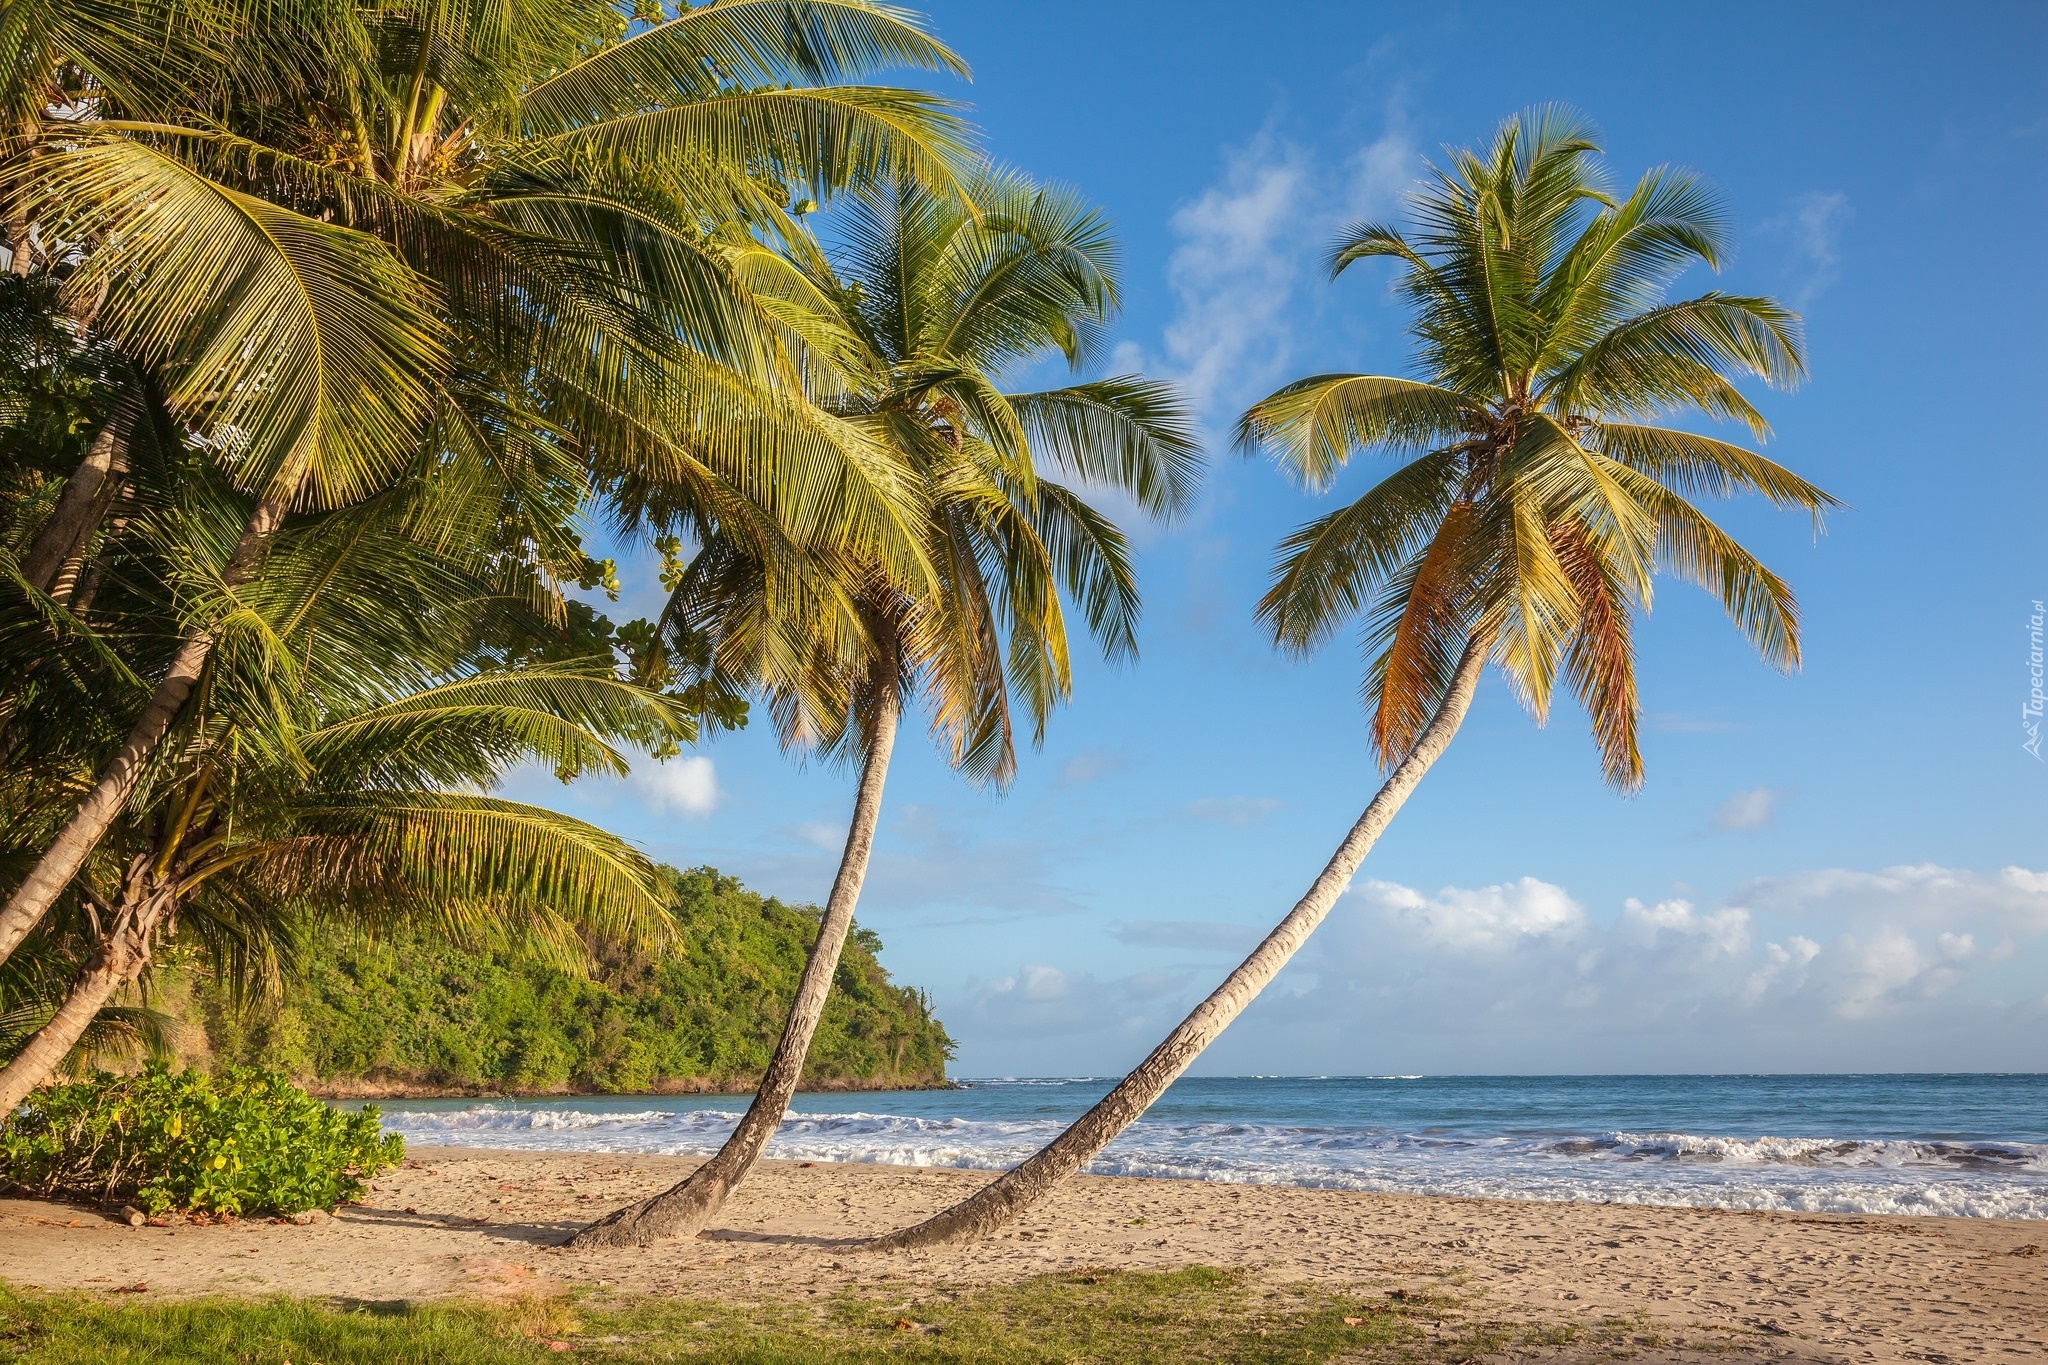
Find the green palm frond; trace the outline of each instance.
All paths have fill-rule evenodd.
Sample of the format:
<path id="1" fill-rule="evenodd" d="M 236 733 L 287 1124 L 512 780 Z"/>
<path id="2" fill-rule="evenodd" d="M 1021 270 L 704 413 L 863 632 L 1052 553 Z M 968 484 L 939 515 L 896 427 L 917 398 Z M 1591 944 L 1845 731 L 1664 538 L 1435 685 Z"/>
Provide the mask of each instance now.
<path id="1" fill-rule="evenodd" d="M 739 269 L 767 290 L 816 400 L 865 436 L 911 481 L 925 581 L 908 580 L 851 543 L 782 547 L 743 524 L 714 537 L 671 598 L 668 620 L 688 623 L 716 642 L 717 668 L 763 690 L 784 741 L 840 756 L 859 750 L 865 712 L 884 688 L 921 697 L 948 762 L 972 781 L 1002 783 L 1014 773 L 1016 735 L 1042 736 L 1048 716 L 1072 691 L 1066 601 L 1112 659 L 1135 651 L 1139 597 L 1126 539 L 1088 495 L 1111 489 L 1164 518 L 1190 503 L 1201 457 L 1185 410 L 1169 388 L 1130 375 L 1022 395 L 1003 391 L 1000 373 L 1055 354 L 1076 362 L 1089 356 L 1119 299 L 1117 252 L 1102 215 L 1068 191 L 1041 186 L 1012 171 L 988 167 L 970 182 L 970 207 L 903 178 L 845 200 L 832 254 L 793 246 L 782 261 L 741 252 Z M 1070 487 L 1044 477 L 1053 470 L 1074 477 Z"/>
<path id="2" fill-rule="evenodd" d="M 598 123 L 548 135 L 538 146 L 551 154 L 629 158 L 646 167 L 675 176 L 769 174 L 806 186 L 815 194 L 897 178 L 961 194 L 960 168 L 972 162 L 972 145 L 955 103 L 934 95 L 888 87 L 836 86 L 725 93 L 685 104 L 625 114 Z"/>
<path id="3" fill-rule="evenodd" d="M 591 55 L 531 87 L 520 103 L 529 130 L 543 134 L 584 127 L 657 105 L 704 99 L 730 87 L 751 88 L 797 81 L 810 85 L 838 83 L 892 66 L 968 75 L 964 62 L 922 30 L 906 10 L 850 0 L 716 0 Z"/>
<path id="4" fill-rule="evenodd" d="M 323 724 L 299 742 L 320 780 L 359 784 L 416 786 L 487 782 L 513 760 L 532 759 L 563 773 L 604 772 L 624 776 L 629 763 L 606 737 L 616 737 L 651 750 L 666 741 L 694 741 L 695 720 L 680 704 L 618 678 L 610 657 L 479 674 L 434 686 Z"/>
<path id="5" fill-rule="evenodd" d="M 1714 292 L 1666 303 L 1664 293 L 1693 264 L 1718 269 L 1730 250 L 1723 211 L 1699 178 L 1668 167 L 1649 172 L 1620 200 L 1607 191 L 1591 126 L 1569 110 L 1548 106 L 1506 121 L 1486 149 L 1457 152 L 1410 196 L 1408 228 L 1368 222 L 1347 227 L 1328 259 L 1333 276 L 1360 262 L 1385 258 L 1397 268 L 1396 292 L 1413 308 L 1414 376 L 1324 375 L 1296 382 L 1254 406 L 1239 423 L 1240 446 L 1271 449 L 1308 488 L 1323 489 L 1356 450 L 1421 455 L 1350 504 L 1307 524 L 1284 541 L 1258 617 L 1284 649 L 1312 650 L 1349 619 L 1365 617 L 1365 694 L 1381 761 L 1399 761 L 1441 701 L 1457 659 L 1478 640 L 1525 707 L 1542 720 L 1561 681 L 1588 711 L 1607 780 L 1628 791 L 1641 784 L 1633 622 L 1650 608 L 1654 573 L 1661 569 L 1715 592 L 1747 640 L 1775 667 L 1797 665 L 1797 611 L 1787 587 L 1684 498 L 1753 492 L 1821 518 L 1839 502 L 1782 466 L 1736 444 L 1644 422 L 1684 411 L 1741 422 L 1760 440 L 1770 429 L 1737 380 L 1791 388 L 1806 372 L 1799 318 L 1774 300 Z"/>
<path id="6" fill-rule="evenodd" d="M 97 324 L 135 355 L 168 368 L 165 396 L 172 410 L 199 426 L 244 489 L 283 488 L 309 506 L 339 506 L 386 482 L 411 454 L 444 353 L 443 329 L 431 313 L 426 287 L 375 239 L 219 186 L 166 153 L 127 138 L 94 135 L 36 155 L 27 171 L 31 191 L 55 234 L 103 241 L 82 268 L 111 287 Z"/>
<path id="7" fill-rule="evenodd" d="M 553 917 L 616 940 L 659 940 L 669 932 L 667 892 L 654 864 L 624 841 L 582 821 L 537 807 L 481 796 L 428 792 L 392 792 L 307 800 L 279 813 L 277 834 L 231 846 L 193 870 L 184 892 L 192 895 L 209 881 L 232 874 L 275 897 L 363 917 L 368 922 L 395 911 L 449 916 L 454 926 L 534 915 Z"/>
<path id="8" fill-rule="evenodd" d="M 1396 452 L 1438 448 L 1475 433 L 1483 419 L 1483 407 L 1467 397 L 1435 384 L 1382 376 L 1322 375 L 1294 382 L 1252 407 L 1239 421 L 1236 439 L 1241 450 L 1272 448 L 1288 470 L 1309 490 L 1325 490 L 1353 449 L 1379 446 Z"/>
<path id="9" fill-rule="evenodd" d="M 1456 501 L 1463 468 L 1454 452 L 1436 452 L 1408 463 L 1377 483 L 1364 496 L 1299 528 L 1282 541 L 1277 553 L 1274 581 L 1257 606 L 1257 617 L 1283 648 L 1306 655 L 1322 645 L 1347 622 L 1366 609 L 1377 584 L 1396 575 L 1435 535 Z"/>
<path id="10" fill-rule="evenodd" d="M 1202 450 L 1189 413 L 1171 385 L 1127 374 L 1055 390 L 1008 396 L 1009 405 L 1019 420 L 1034 452 L 1083 484 L 1123 490 L 1150 516 L 1168 521 L 1184 513 L 1192 502 L 1201 474 Z"/>
<path id="11" fill-rule="evenodd" d="M 1595 429 L 1596 442 L 1606 455 L 1663 483 L 1685 496 L 1729 497 L 1741 492 L 1757 492 L 1780 507 L 1811 512 L 1817 531 L 1822 527 L 1826 513 L 1845 504 L 1777 463 L 1749 449 L 1709 437 L 1668 428 L 1601 421 Z"/>

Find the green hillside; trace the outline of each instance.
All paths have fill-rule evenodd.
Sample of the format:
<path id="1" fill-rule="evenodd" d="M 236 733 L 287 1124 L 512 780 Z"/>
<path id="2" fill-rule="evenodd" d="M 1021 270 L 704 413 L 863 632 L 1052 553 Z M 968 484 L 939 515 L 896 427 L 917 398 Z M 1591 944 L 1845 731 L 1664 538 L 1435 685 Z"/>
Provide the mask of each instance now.
<path id="1" fill-rule="evenodd" d="M 463 949 L 424 935 L 333 935 L 315 940 L 292 971 L 281 1000 L 238 1010 L 224 989 L 207 980 L 189 982 L 178 1011 L 204 1035 L 216 1060 L 273 1066 L 328 1094 L 445 1091 L 469 1093 L 643 1092 L 750 1089 L 770 1056 L 816 928 L 818 911 L 756 895 L 731 878 L 705 868 L 668 872 L 678 892 L 680 935 L 659 954 L 600 948 L 597 968 L 586 976 L 511 949 Z M 943 1084 L 952 1044 L 921 991 L 893 984 L 875 957 L 882 943 L 871 931 L 856 929 L 846 946 L 834 990 L 807 1062 L 807 1087 L 911 1087 Z"/>

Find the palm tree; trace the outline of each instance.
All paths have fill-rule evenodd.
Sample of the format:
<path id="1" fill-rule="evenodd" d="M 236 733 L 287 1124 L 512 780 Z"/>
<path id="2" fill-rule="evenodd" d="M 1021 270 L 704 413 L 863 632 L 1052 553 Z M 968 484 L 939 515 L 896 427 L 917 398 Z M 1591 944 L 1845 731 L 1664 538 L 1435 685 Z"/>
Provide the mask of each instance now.
<path id="1" fill-rule="evenodd" d="M 1723 219 L 1705 187 L 1684 172 L 1652 170 L 1619 202 L 1602 187 L 1591 129 L 1572 113 L 1546 108 L 1506 121 L 1484 154 L 1462 150 L 1412 197 L 1413 235 L 1373 222 L 1348 228 L 1331 257 L 1333 274 L 1362 259 L 1390 257 L 1402 267 L 1398 288 L 1412 306 L 1417 378 L 1330 374 L 1295 382 L 1252 407 L 1239 426 L 1243 447 L 1269 446 L 1305 486 L 1324 489 L 1353 451 L 1372 447 L 1409 459 L 1352 503 L 1311 522 L 1286 539 L 1258 615 L 1282 648 L 1307 654 L 1353 618 L 1365 616 L 1372 745 L 1388 776 L 1306 894 L 1245 960 L 1141 1064 L 1048 1146 L 950 1210 L 872 1244 L 893 1250 L 977 1235 L 1010 1220 L 1084 1165 L 1149 1106 L 1266 986 L 1328 913 L 1381 833 L 1453 737 L 1490 662 L 1540 722 L 1562 680 L 1587 710 L 1607 781 L 1627 792 L 1642 782 L 1632 628 L 1659 567 L 1717 594 L 1739 631 L 1771 666 L 1789 670 L 1799 664 L 1798 614 L 1789 588 L 1686 499 L 1749 490 L 1819 518 L 1836 500 L 1750 448 L 1640 420 L 1686 411 L 1739 420 L 1760 440 L 1769 427 L 1729 377 L 1743 373 L 1787 387 L 1805 371 L 1797 318 L 1773 300 L 1716 293 L 1665 303 L 1666 287 L 1695 261 L 1717 269 L 1727 249 Z"/>
<path id="2" fill-rule="evenodd" d="M 488 582 L 423 542 L 428 519 L 383 500 L 282 532 L 265 573 L 221 613 L 221 642 L 202 679 L 204 717 L 166 770 L 153 773 L 77 881 L 75 919 L 91 923 L 86 960 L 61 998 L 0 1069 L 0 1116 L 10 1111 L 107 1017 L 109 1002 L 138 979 L 174 923 L 240 977 L 267 955 L 265 945 L 312 919 L 429 921 L 455 934 L 517 928 L 563 947 L 577 935 L 659 937 L 667 921 L 659 870 L 621 840 L 567 816 L 482 794 L 515 763 L 537 760 L 564 774 L 625 770 L 620 741 L 648 749 L 694 733 L 682 704 L 618 676 L 611 657 L 554 663 L 487 663 L 476 654 L 481 630 L 541 626 Z M 207 550 L 233 537 L 237 502 L 201 478 L 188 485 L 180 509 L 156 516 L 143 532 L 161 562 L 200 583 Z"/>
<path id="3" fill-rule="evenodd" d="M 1147 513 L 1170 517 L 1187 504 L 1200 455 L 1178 403 L 1166 387 L 1128 376 L 1033 393 L 1004 393 L 999 376 L 1054 350 L 1082 365 L 1118 302 L 1114 249 L 1105 221 L 1069 193 L 992 171 L 969 191 L 978 214 L 909 184 L 849 203 L 841 258 L 790 263 L 762 252 L 743 262 L 763 295 L 784 300 L 789 328 L 806 343 L 819 404 L 876 433 L 916 475 L 924 503 L 923 554 L 938 576 L 932 591 L 907 592 L 860 554 L 751 554 L 749 539 L 722 536 L 705 547 L 677 584 L 669 619 L 706 629 L 719 644 L 722 666 L 764 691 L 784 741 L 859 762 L 860 778 L 839 869 L 780 1041 L 748 1111 L 718 1153 L 675 1188 L 612 1214 L 573 1237 L 575 1246 L 635 1245 L 700 1228 L 750 1170 L 785 1115 L 833 980 L 867 869 L 900 716 L 922 696 L 947 762 L 974 782 L 1006 783 L 1014 771 L 1017 709 L 1036 739 L 1071 687 L 1063 588 L 1108 657 L 1133 656 L 1140 598 L 1123 534 L 1078 492 L 1047 477 L 1056 470 L 1130 495 Z"/>
<path id="4" fill-rule="evenodd" d="M 149 82 L 109 56 L 129 30 L 184 23 L 184 10 L 160 0 L 126 11 L 94 1 L 80 10 L 25 3 L 0 18 L 15 129 L 0 176 L 0 196 L 47 259 L 82 256 L 65 288 L 90 302 L 91 326 L 146 371 L 166 412 L 198 433 L 252 501 L 222 580 L 231 592 L 250 582 L 289 511 L 339 507 L 383 485 L 412 458 L 424 429 L 487 449 L 512 430 L 543 431 L 596 481 L 630 477 L 661 482 L 693 510 L 750 502 L 803 538 L 851 540 L 915 575 L 891 476 L 849 428 L 795 402 L 773 328 L 725 268 L 731 231 L 796 232 L 783 210 L 792 193 L 819 195 L 888 175 L 950 185 L 963 135 L 944 102 L 901 90 L 825 84 L 885 64 L 962 70 L 956 58 L 896 12 L 857 0 L 719 0 L 628 36 L 622 10 L 581 0 L 553 0 L 515 10 L 429 1 L 368 9 L 304 0 L 288 14 L 221 7 L 208 15 L 226 74 Z M 0 910 L 0 961 L 42 917 L 116 819 L 192 695 L 217 640 L 214 621 L 194 619 L 80 804 Z M 42 591 L 41 566 L 77 552 L 108 480 L 119 476 L 126 404 L 64 493 L 27 582 Z"/>

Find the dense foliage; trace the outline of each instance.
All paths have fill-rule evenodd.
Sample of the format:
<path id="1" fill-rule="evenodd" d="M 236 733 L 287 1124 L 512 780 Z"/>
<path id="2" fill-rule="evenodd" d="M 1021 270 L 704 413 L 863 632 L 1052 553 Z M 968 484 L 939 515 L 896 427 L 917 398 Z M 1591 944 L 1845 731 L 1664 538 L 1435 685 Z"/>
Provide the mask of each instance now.
<path id="1" fill-rule="evenodd" d="M 219 1058 L 232 1063 L 261 1060 L 311 1084 L 346 1089 L 352 1083 L 513 1092 L 618 1091 L 747 1087 L 765 1068 L 818 923 L 816 911 L 761 896 L 709 869 L 664 870 L 676 889 L 678 934 L 666 951 L 599 947 L 595 972 L 580 973 L 511 946 L 488 949 L 461 946 L 436 933 L 331 934 L 309 944 L 278 1004 L 241 1011 L 223 988 L 204 986 L 194 1003 Z M 941 1084 L 952 1044 L 921 991 L 894 985 L 876 960 L 880 939 L 859 929 L 844 955 L 806 1072 L 810 1082 L 918 1085 Z"/>
<path id="2" fill-rule="evenodd" d="M 382 1134 L 374 1106 L 357 1113 L 342 1113 L 307 1095 L 275 1071 L 235 1067 L 218 1076 L 155 1065 L 125 1078 L 101 1072 L 84 1081 L 41 1089 L 0 1131 L 0 1187 L 101 1199 L 129 1199 L 152 1214 L 180 1211 L 229 1214 L 274 1213 L 290 1215 L 359 1198 L 367 1178 L 403 1159 L 402 1137 Z"/>

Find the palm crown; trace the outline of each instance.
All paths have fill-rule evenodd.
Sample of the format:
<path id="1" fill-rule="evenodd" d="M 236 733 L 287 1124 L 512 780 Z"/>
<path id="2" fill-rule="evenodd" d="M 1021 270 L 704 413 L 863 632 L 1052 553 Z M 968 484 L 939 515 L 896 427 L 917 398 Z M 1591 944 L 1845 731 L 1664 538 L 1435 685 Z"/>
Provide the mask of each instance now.
<path id="1" fill-rule="evenodd" d="M 1356 500 L 1288 536 L 1259 614 L 1283 646 L 1308 651 L 1357 614 L 1365 615 L 1373 744 L 1385 763 L 1398 761 L 1437 710 L 1468 641 L 1481 636 L 1516 692 L 1541 719 L 1561 678 L 1588 711 L 1608 780 L 1629 789 L 1642 781 L 1631 630 L 1660 568 L 1713 591 L 1765 661 L 1785 669 L 1799 661 L 1798 610 L 1788 586 L 1688 500 L 1749 490 L 1820 518 L 1835 499 L 1749 447 L 1645 421 L 1684 411 L 1741 422 L 1759 440 L 1770 427 L 1734 382 L 1741 375 L 1788 387 L 1805 373 L 1798 317 L 1772 299 L 1716 293 L 1666 302 L 1667 286 L 1693 263 L 1718 268 L 1727 249 L 1724 222 L 1708 189 L 1686 172 L 1655 169 L 1618 200 L 1601 182 L 1591 128 L 1569 112 L 1545 108 L 1505 122 L 1484 154 L 1461 150 L 1412 197 L 1413 233 L 1372 222 L 1348 228 L 1330 257 L 1333 275 L 1364 259 L 1389 256 L 1402 266 L 1397 289 L 1412 305 L 1417 378 L 1328 374 L 1295 382 L 1254 406 L 1240 422 L 1240 444 L 1269 447 L 1306 486 L 1325 487 L 1354 449 L 1370 447 L 1412 457 Z"/>
<path id="2" fill-rule="evenodd" d="M 895 174 L 952 187 L 965 133 L 946 102 L 914 91 L 828 83 L 889 64 L 962 71 L 959 61 L 897 11 L 852 0 L 724 0 L 631 28 L 619 7 L 596 0 L 528 0 L 510 5 L 433 0 L 362 7 L 296 0 L 286 18 L 228 0 L 180 5 L 158 0 L 124 24 L 159 27 L 187 66 L 172 82 L 109 56 L 69 88 L 45 87 L 40 53 L 95 56 L 124 33 L 122 6 L 92 2 L 74 16 L 23 7 L 20 106 L 56 98 L 64 115 L 17 119 L 0 188 L 45 249 L 75 254 L 73 293 L 101 293 L 94 324 L 153 369 L 170 409 L 215 444 L 240 485 L 310 507 L 335 507 L 380 486 L 410 459 L 426 419 L 449 406 L 508 399 L 604 479 L 632 472 L 677 484 L 696 503 L 744 495 L 810 534 L 835 513 L 858 535 L 888 521 L 843 449 L 844 429 L 788 411 L 789 369 L 766 322 L 724 266 L 732 234 L 800 235 L 788 203 Z M 498 429 L 489 412 L 441 429 L 442 437 L 487 443 Z"/>
<path id="3" fill-rule="evenodd" d="M 1005 372 L 1050 354 L 1085 364 L 1118 301 L 1115 250 L 1105 221 L 1070 193 L 993 170 L 970 185 L 967 206 L 906 183 L 847 202 L 844 251 L 786 259 L 760 250 L 742 262 L 742 273 L 764 297 L 777 298 L 816 402 L 894 454 L 919 498 L 919 545 L 932 576 L 927 586 L 901 587 L 860 554 L 760 556 L 730 537 L 715 541 L 682 578 L 670 613 L 720 637 L 728 667 L 763 682 L 786 737 L 834 745 L 859 742 L 858 714 L 879 689 L 922 689 L 953 765 L 976 780 L 1006 780 L 1014 770 L 1017 730 L 1036 736 L 1072 688 L 1063 589 L 1109 657 L 1134 652 L 1140 599 L 1126 541 L 1114 524 L 1054 473 L 1126 493 L 1145 511 L 1168 517 L 1183 509 L 1198 473 L 1199 451 L 1177 402 L 1165 386 L 1127 376 L 1033 392 L 1005 392 Z"/>

